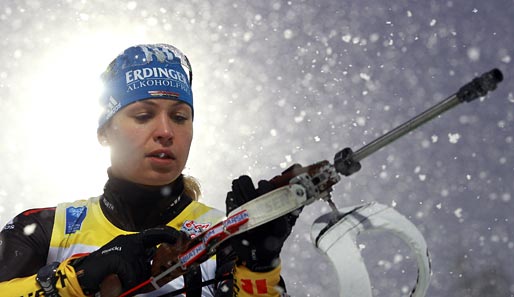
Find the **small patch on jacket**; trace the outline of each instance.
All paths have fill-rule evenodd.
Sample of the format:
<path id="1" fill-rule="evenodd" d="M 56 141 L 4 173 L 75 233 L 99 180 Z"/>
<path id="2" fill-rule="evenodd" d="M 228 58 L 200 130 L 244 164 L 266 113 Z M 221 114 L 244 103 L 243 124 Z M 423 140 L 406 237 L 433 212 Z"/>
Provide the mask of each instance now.
<path id="1" fill-rule="evenodd" d="M 81 206 L 83 207 L 70 207 L 66 208 L 66 223 L 65 234 L 70 234 L 74 233 L 80 229 L 87 212 L 87 207 L 85 206 Z"/>

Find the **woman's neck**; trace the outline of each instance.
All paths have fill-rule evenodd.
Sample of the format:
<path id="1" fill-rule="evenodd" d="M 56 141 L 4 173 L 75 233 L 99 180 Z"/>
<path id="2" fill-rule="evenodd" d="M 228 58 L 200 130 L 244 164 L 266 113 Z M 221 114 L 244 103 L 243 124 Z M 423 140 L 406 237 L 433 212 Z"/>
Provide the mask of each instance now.
<path id="1" fill-rule="evenodd" d="M 178 178 L 173 182 L 167 185 L 159 186 L 147 186 L 138 184 L 115 177 L 108 171 L 109 179 L 104 188 L 104 193 L 101 198 L 101 207 L 104 214 L 110 222 L 119 228 L 128 231 L 141 231 L 150 228 L 165 225 L 179 214 L 192 200 L 183 193 L 184 186 L 182 176 Z"/>

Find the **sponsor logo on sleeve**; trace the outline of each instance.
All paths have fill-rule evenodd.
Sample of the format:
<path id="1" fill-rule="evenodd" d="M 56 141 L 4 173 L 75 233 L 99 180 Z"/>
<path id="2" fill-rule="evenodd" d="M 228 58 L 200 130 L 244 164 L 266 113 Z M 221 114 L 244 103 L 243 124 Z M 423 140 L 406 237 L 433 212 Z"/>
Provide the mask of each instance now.
<path id="1" fill-rule="evenodd" d="M 3 228 L 2 230 L 11 230 L 15 228 L 13 221 L 14 220 L 10 220 Z"/>

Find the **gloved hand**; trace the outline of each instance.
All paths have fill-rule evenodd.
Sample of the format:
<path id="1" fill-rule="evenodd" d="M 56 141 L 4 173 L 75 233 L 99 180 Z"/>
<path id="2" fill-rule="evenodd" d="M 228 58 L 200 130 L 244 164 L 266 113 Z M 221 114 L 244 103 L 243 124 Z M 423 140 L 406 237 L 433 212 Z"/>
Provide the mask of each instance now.
<path id="1" fill-rule="evenodd" d="M 97 293 L 100 289 L 100 283 L 109 276 L 116 275 L 121 283 L 122 290 L 126 291 L 150 278 L 151 274 L 151 267 L 150 262 L 156 249 L 156 245 L 163 243 L 175 244 L 182 235 L 182 233 L 170 227 L 160 227 L 146 230 L 137 234 L 125 235 L 119 235 L 96 251 L 71 263 L 75 269 L 78 280 L 85 294 L 90 295 Z"/>
<path id="2" fill-rule="evenodd" d="M 280 264 L 279 256 L 284 243 L 288 236 L 289 236 L 301 210 L 297 210 L 258 227 L 236 236 L 230 239 L 231 245 L 238 257 L 238 265 L 242 264 L 251 270 L 257 272 L 265 272 L 270 271 Z M 274 190 L 274 186 L 270 182 L 263 180 L 259 181 L 257 190 L 250 177 L 244 175 L 232 181 L 232 191 L 227 194 L 226 203 L 226 208 L 227 214 L 237 207 L 266 193 Z"/>

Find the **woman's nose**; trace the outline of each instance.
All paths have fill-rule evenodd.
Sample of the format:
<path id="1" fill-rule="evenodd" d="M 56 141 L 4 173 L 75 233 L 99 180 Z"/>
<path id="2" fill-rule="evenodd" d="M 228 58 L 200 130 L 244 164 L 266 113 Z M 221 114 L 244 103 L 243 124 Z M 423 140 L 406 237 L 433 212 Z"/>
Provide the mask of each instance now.
<path id="1" fill-rule="evenodd" d="M 154 140 L 166 146 L 166 145 L 170 145 L 172 144 L 174 135 L 173 130 L 172 122 L 170 118 L 166 115 L 159 115 L 157 118 L 156 125 L 154 133 Z"/>

